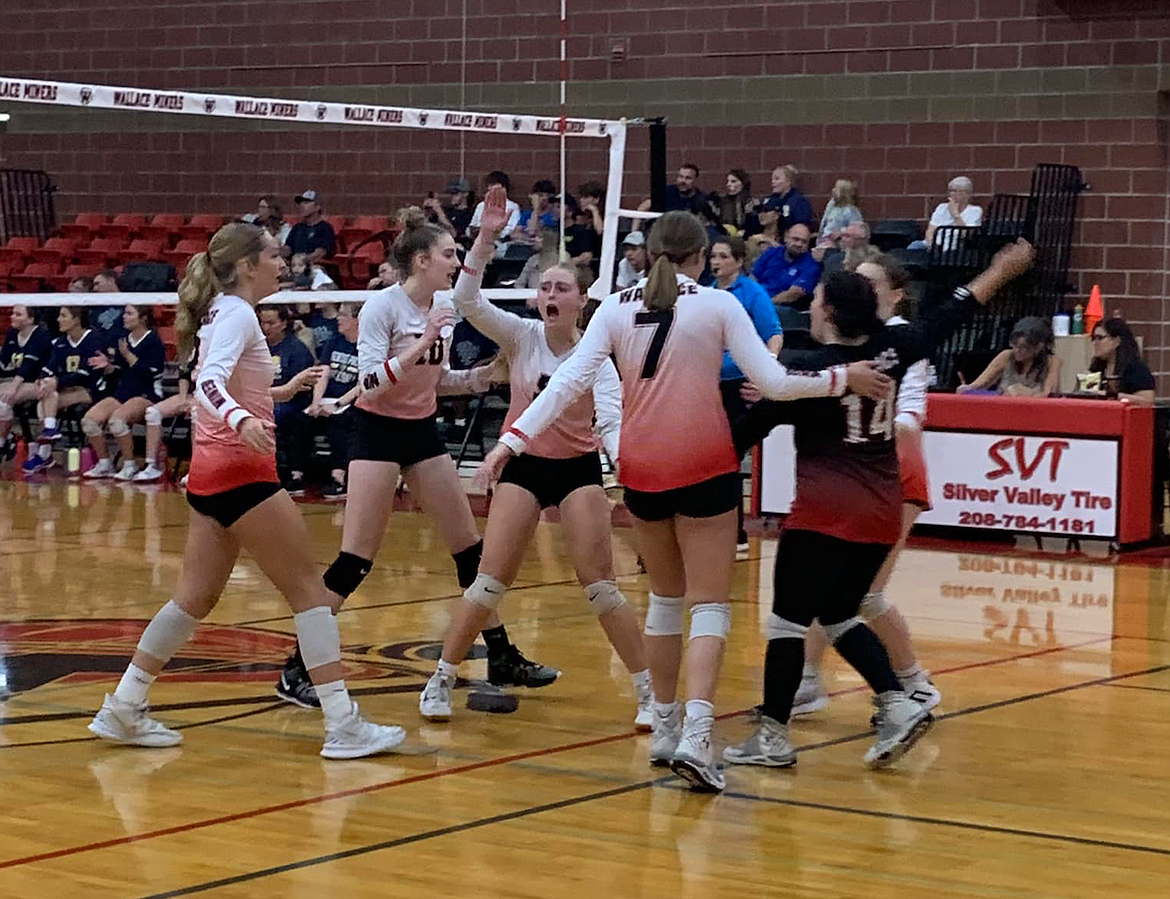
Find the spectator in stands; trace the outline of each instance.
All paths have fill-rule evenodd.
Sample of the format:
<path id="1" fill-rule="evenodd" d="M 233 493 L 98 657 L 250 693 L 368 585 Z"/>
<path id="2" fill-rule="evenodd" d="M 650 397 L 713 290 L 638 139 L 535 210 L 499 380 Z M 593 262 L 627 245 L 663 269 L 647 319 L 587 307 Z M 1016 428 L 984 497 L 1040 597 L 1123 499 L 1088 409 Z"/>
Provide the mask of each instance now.
<path id="1" fill-rule="evenodd" d="M 310 262 L 310 257 L 305 254 L 299 253 L 293 255 L 289 263 L 289 268 L 292 281 L 292 290 L 338 290 L 337 286 L 330 275 L 319 266 Z"/>
<path id="2" fill-rule="evenodd" d="M 399 271 L 391 260 L 386 260 L 379 265 L 377 275 L 367 284 L 367 289 L 372 290 L 377 290 L 387 288 L 393 286 L 400 282 L 401 278 Z"/>
<path id="3" fill-rule="evenodd" d="M 92 357 L 101 347 L 96 335 L 87 325 L 87 310 L 80 306 L 61 306 L 58 311 L 57 322 L 60 334 L 53 342 L 49 360 L 41 371 L 41 377 L 37 382 L 37 394 L 43 415 L 40 450 L 30 455 L 23 468 L 24 474 L 34 474 L 54 465 L 51 453 L 53 442 L 60 438 L 57 419 L 58 412 L 62 409 L 91 405 L 96 391 L 97 375 L 89 364 Z"/>
<path id="4" fill-rule="evenodd" d="M 459 177 L 450 179 L 446 191 L 449 202 L 445 205 L 431 194 L 422 204 L 430 222 L 438 225 L 451 233 L 457 242 L 465 242 L 469 241 L 468 230 L 473 214 L 471 188 L 470 182 L 463 178 Z"/>
<path id="5" fill-rule="evenodd" d="M 323 374 L 323 367 L 314 366 L 312 355 L 306 346 L 291 333 L 289 310 L 284 306 L 270 304 L 259 307 L 258 313 L 261 329 L 269 346 L 273 364 L 273 385 L 271 389 L 274 406 L 278 460 L 283 462 L 283 482 L 290 495 L 304 495 L 304 473 L 308 462 L 311 434 L 304 412 L 310 402 L 309 390 Z"/>
<path id="6" fill-rule="evenodd" d="M 783 230 L 781 226 L 782 213 L 784 205 L 776 195 L 770 195 L 757 206 L 754 215 L 748 222 L 747 237 L 752 238 L 761 235 L 765 240 L 767 246 L 779 246 L 783 241 Z"/>
<path id="7" fill-rule="evenodd" d="M 0 458 L 9 457 L 7 443 L 14 416 L 14 408 L 19 404 L 37 399 L 37 380 L 43 367 L 48 364 L 52 348 L 51 339 L 46 329 L 40 326 L 26 305 L 13 305 L 11 315 L 11 326 L 0 349 Z"/>
<path id="8" fill-rule="evenodd" d="M 814 258 L 822 264 L 822 277 L 839 270 L 854 271 L 862 262 L 870 261 L 882 254 L 880 250 L 869 243 L 870 231 L 868 224 L 862 221 L 854 221 L 839 232 L 836 241 L 820 242 L 811 252 Z"/>
<path id="9" fill-rule="evenodd" d="M 788 164 L 775 168 L 771 175 L 772 197 L 778 204 L 780 215 L 779 229 L 785 234 L 792 225 L 801 224 L 810 227 L 814 219 L 812 207 L 806 196 L 797 187 L 798 170 L 794 165 Z"/>
<path id="10" fill-rule="evenodd" d="M 777 245 L 775 242 L 764 234 L 755 234 L 745 240 L 746 254 L 743 267 L 745 271 L 753 271 L 756 263 L 762 254 L 772 247 Z"/>
<path id="11" fill-rule="evenodd" d="M 117 293 L 121 292 L 117 280 L 117 272 L 111 269 L 106 269 L 94 276 L 92 281 L 93 285 L 93 292 L 98 293 Z M 124 307 L 118 306 L 119 311 Z"/>
<path id="12" fill-rule="evenodd" d="M 323 218 L 320 197 L 315 190 L 306 190 L 295 198 L 302 220 L 292 227 L 285 242 L 289 255 L 307 254 L 314 264 L 333 256 L 336 248 L 336 236 L 331 225 Z"/>
<path id="13" fill-rule="evenodd" d="M 604 189 L 598 182 L 591 181 L 580 185 L 575 208 L 570 206 L 573 216 L 572 224 L 565 228 L 566 248 L 573 265 L 590 267 L 596 272 L 598 268 L 602 242 Z"/>
<path id="14" fill-rule="evenodd" d="M 285 245 L 292 227 L 284 218 L 282 207 L 277 204 L 271 204 L 271 213 L 267 219 L 259 222 L 277 241 L 281 246 Z"/>
<path id="15" fill-rule="evenodd" d="M 89 324 L 112 339 L 111 346 L 122 333 L 121 324 L 124 308 L 123 304 L 107 306 L 89 306 Z M 93 277 L 93 293 L 121 293 L 117 278 L 117 274 L 114 270 L 108 269 L 99 273 Z"/>
<path id="16" fill-rule="evenodd" d="M 820 223 L 818 235 L 818 243 L 831 243 L 836 246 L 841 234 L 847 226 L 864 220 L 862 214 L 856 205 L 857 189 L 855 182 L 839 178 L 835 183 L 831 193 L 831 197 L 825 208 Z"/>
<path id="17" fill-rule="evenodd" d="M 1094 327 L 1091 338 L 1094 357 L 1089 369 L 1090 373 L 1099 373 L 1106 393 L 1142 405 L 1152 405 L 1155 400 L 1155 380 L 1144 360 L 1132 331 L 1124 319 L 1113 317 L 1100 322 Z"/>
<path id="18" fill-rule="evenodd" d="M 131 426 L 144 420 L 146 410 L 162 398 L 160 381 L 165 363 L 165 348 L 153 325 L 153 309 L 149 306 L 125 305 L 123 316 L 124 336 L 119 339 L 112 355 L 97 350 L 88 362 L 92 369 L 117 380 L 111 395 L 99 400 L 87 411 L 81 422 L 81 428 L 97 458 L 97 464 L 85 473 L 86 478 L 114 478 L 121 481 L 131 480 L 141 471 L 136 463 Z M 117 470 L 108 455 L 108 448 L 103 428 L 116 440 L 123 466 Z"/>
<path id="19" fill-rule="evenodd" d="M 807 329 L 807 322 L 798 313 L 806 311 L 811 303 L 813 292 L 820 278 L 821 266 L 809 252 L 811 236 L 808 226 L 804 224 L 793 224 L 786 233 L 784 246 L 769 249 L 757 260 L 752 275 L 767 291 L 777 310 L 783 328 Z"/>
<path id="20" fill-rule="evenodd" d="M 511 235 L 519 223 L 520 215 L 520 209 L 518 204 L 509 197 L 505 204 L 508 212 L 508 221 L 502 233 L 506 235 Z M 493 185 L 501 185 L 510 196 L 511 192 L 510 177 L 502 171 L 492 171 L 484 178 L 484 185 L 485 191 Z M 478 232 L 484 209 L 484 202 L 480 201 L 475 207 L 468 228 L 468 235 L 473 238 Z"/>
<path id="21" fill-rule="evenodd" d="M 533 255 L 528 258 L 520 274 L 512 286 L 517 289 L 538 289 L 543 271 L 556 265 L 559 259 L 559 228 L 554 226 L 541 229 L 536 236 Z M 527 305 L 531 309 L 536 310 L 535 295 Z"/>
<path id="22" fill-rule="evenodd" d="M 699 188 L 697 182 L 700 172 L 698 166 L 692 163 L 684 163 L 677 172 L 675 184 L 666 187 L 665 211 L 683 210 L 697 214 L 707 204 L 707 197 Z M 644 206 L 649 209 L 649 200 Z"/>
<path id="23" fill-rule="evenodd" d="M 358 334 L 358 305 L 347 303 L 341 305 L 336 319 L 338 327 L 337 333 L 321 346 L 317 359 L 324 371 L 313 387 L 313 399 L 305 411 L 308 416 L 323 420 L 328 434 L 332 462 L 331 483 L 323 488 L 322 495 L 329 500 L 345 499 L 350 437 L 353 419 L 351 407 L 361 390 L 358 381 L 358 360 L 356 343 Z"/>
<path id="24" fill-rule="evenodd" d="M 512 241 L 521 243 L 534 244 L 542 229 L 547 228 L 557 228 L 559 224 L 559 213 L 552 209 L 552 200 L 557 194 L 557 188 L 550 180 L 542 179 L 534 183 L 530 197 L 530 208 L 521 211 L 517 228 L 512 234 Z"/>
<path id="25" fill-rule="evenodd" d="M 631 231 L 626 237 L 622 245 L 623 257 L 618 266 L 616 281 L 616 286 L 619 290 L 624 289 L 637 283 L 643 278 L 647 276 L 648 264 L 648 255 L 645 243 L 645 235 L 640 231 Z"/>
<path id="26" fill-rule="evenodd" d="M 88 293 L 93 291 L 94 282 L 93 278 L 86 276 L 80 276 L 70 281 L 67 287 L 67 292 L 74 293 Z"/>
<path id="27" fill-rule="evenodd" d="M 732 169 L 726 174 L 725 194 L 712 193 L 709 203 L 725 233 L 742 236 L 756 227 L 755 213 L 758 202 L 751 197 L 751 179 L 747 172 L 741 169 Z"/>
<path id="28" fill-rule="evenodd" d="M 258 199 L 255 211 L 245 214 L 240 217 L 240 221 L 265 226 L 273 214 L 273 197 L 269 195 L 265 195 Z"/>
<path id="29" fill-rule="evenodd" d="M 932 214 L 926 230 L 924 240 L 911 242 L 908 249 L 927 249 L 936 243 L 936 233 L 938 228 L 951 226 L 964 227 L 978 227 L 982 222 L 983 211 L 981 207 L 970 203 L 973 192 L 973 184 L 970 178 L 962 175 L 952 179 L 948 185 L 948 201 L 938 205 Z"/>
<path id="30" fill-rule="evenodd" d="M 302 317 L 305 327 L 310 330 L 313 336 L 313 343 L 319 359 L 319 350 L 337 335 L 340 323 L 339 314 L 339 307 L 337 303 L 321 303 L 310 306 L 306 304 L 298 308 L 298 312 Z"/>
<path id="31" fill-rule="evenodd" d="M 1055 392 L 1059 383 L 1060 362 L 1053 352 L 1054 340 L 1050 323 L 1045 319 L 1035 315 L 1019 319 L 1012 331 L 1009 340 L 1009 348 L 999 353 L 976 379 L 969 384 L 960 384 L 956 393 L 984 392 L 1013 396 L 1048 396 Z"/>

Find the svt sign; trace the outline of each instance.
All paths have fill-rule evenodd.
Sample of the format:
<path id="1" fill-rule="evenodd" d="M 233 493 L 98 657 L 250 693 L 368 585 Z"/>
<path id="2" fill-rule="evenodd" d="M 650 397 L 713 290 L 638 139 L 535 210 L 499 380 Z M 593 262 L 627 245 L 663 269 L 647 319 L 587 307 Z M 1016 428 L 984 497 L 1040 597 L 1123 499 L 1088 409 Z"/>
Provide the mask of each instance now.
<path id="1" fill-rule="evenodd" d="M 996 441 L 989 447 L 987 454 L 990 461 L 995 467 L 985 472 L 985 477 L 992 481 L 1016 474 L 1023 481 L 1030 480 L 1047 457 L 1048 462 L 1047 473 L 1049 482 L 1057 482 L 1061 458 L 1070 445 L 1070 440 L 1044 439 L 1036 445 L 1036 439 L 1020 436 L 1004 438 Z M 1028 446 L 1029 441 L 1035 445 L 1031 450 Z"/>

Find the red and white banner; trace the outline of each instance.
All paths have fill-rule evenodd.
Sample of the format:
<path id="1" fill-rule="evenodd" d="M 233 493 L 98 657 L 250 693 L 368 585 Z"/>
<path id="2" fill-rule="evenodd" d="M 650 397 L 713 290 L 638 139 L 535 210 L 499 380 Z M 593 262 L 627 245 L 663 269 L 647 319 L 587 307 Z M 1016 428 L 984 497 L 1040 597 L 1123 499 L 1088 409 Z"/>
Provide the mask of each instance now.
<path id="1" fill-rule="evenodd" d="M 925 430 L 924 443 L 933 509 L 918 519 L 925 524 L 1090 537 L 1116 537 L 1118 530 L 1118 441 L 1114 439 L 1089 439 Z M 787 514 L 795 494 L 795 455 L 791 425 L 777 427 L 764 441 L 761 477 L 761 509 L 763 513 Z"/>
<path id="2" fill-rule="evenodd" d="M 274 121 L 382 127 L 398 127 L 514 134 L 558 135 L 563 131 L 568 136 L 607 138 L 626 127 L 623 121 L 439 110 L 432 110 L 307 100 L 246 97 L 178 91 L 165 91 L 91 84 L 55 82 L 0 75 L 0 102 L 7 101 L 106 109 L 129 109 L 139 111 L 228 118 L 262 119 Z"/>

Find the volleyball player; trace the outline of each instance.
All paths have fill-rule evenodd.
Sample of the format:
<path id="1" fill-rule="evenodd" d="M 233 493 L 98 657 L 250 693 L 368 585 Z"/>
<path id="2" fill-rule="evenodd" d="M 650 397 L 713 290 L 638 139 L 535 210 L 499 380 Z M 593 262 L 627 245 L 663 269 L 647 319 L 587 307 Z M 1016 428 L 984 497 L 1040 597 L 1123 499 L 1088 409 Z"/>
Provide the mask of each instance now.
<path id="1" fill-rule="evenodd" d="M 147 409 L 161 398 L 159 383 L 165 363 L 165 348 L 159 336 L 153 329 L 153 316 L 150 306 L 126 305 L 122 317 L 122 323 L 125 333 L 118 338 L 116 348 L 111 348 L 110 353 L 99 351 L 90 360 L 91 367 L 116 380 L 112 395 L 98 400 L 86 413 L 81 422 L 81 428 L 97 458 L 97 463 L 85 473 L 84 477 L 93 479 L 111 477 L 121 481 L 131 480 L 140 472 L 135 460 L 131 429 L 133 424 L 143 421 Z M 116 471 L 109 456 L 103 427 L 114 437 L 120 451 L 122 466 Z"/>
<path id="2" fill-rule="evenodd" d="M 163 423 L 165 419 L 183 416 L 190 416 L 194 404 L 192 377 L 194 357 L 192 356 L 178 366 L 178 393 L 168 397 L 149 407 L 146 411 L 144 417 L 146 427 L 145 450 L 145 468 L 133 477 L 135 483 L 147 483 L 156 481 L 163 477 L 164 472 L 158 465 L 158 454 L 162 439 Z"/>
<path id="3" fill-rule="evenodd" d="M 41 327 L 25 305 L 12 306 L 11 326 L 0 349 L 0 453 L 4 452 L 15 415 L 14 407 L 20 403 L 37 399 L 36 381 L 43 366 L 48 363 L 51 350 L 51 340 L 47 331 Z"/>
<path id="4" fill-rule="evenodd" d="M 895 391 L 876 401 L 858 397 L 791 404 L 757 403 L 736 432 L 737 448 L 747 449 L 785 420 L 795 425 L 797 495 L 782 532 L 775 564 L 773 612 L 769 617 L 763 707 L 759 728 L 745 743 L 725 748 L 723 756 L 729 763 L 789 767 L 796 763 L 796 752 L 788 738 L 788 722 L 802 672 L 805 634 L 816 618 L 840 654 L 861 674 L 877 696 L 877 739 L 865 754 L 866 765 L 882 768 L 899 758 L 929 729 L 934 719 L 927 708 L 907 695 L 880 640 L 857 616 L 859 607 L 901 534 L 903 494 L 895 444 Z M 818 286 L 811 309 L 813 337 L 822 345 L 815 350 L 781 355 L 788 364 L 812 368 L 865 359 L 878 360 L 899 384 L 914 363 L 928 357 L 934 346 L 1001 286 L 1030 265 L 1031 247 L 1022 241 L 998 253 L 990 269 L 917 324 L 887 328 L 878 316 L 877 293 L 863 274 L 836 272 Z"/>
<path id="5" fill-rule="evenodd" d="M 88 728 L 104 740 L 158 748 L 178 744 L 183 736 L 147 715 L 148 690 L 168 660 L 190 639 L 200 621 L 215 607 L 243 546 L 292 607 L 299 642 L 324 713 L 326 738 L 320 754 L 327 758 L 356 758 L 390 750 L 405 738 L 403 728 L 377 725 L 363 720 L 343 681 L 339 632 L 330 599 L 316 571 L 308 531 L 290 496 L 279 485 L 275 456 L 271 358 L 253 307 L 277 289 L 282 263 L 278 245 L 264 230 L 252 224 L 234 223 L 222 227 L 211 240 L 208 251 L 193 256 L 179 290 L 180 304 L 177 326 L 181 356 L 190 350 L 198 327 L 200 345 L 192 458 L 187 496 L 192 510 L 182 569 L 175 595 L 153 618 L 140 639 L 134 657 L 113 694 L 109 694 Z"/>
<path id="6" fill-rule="evenodd" d="M 557 368 L 544 391 L 512 425 L 485 459 L 479 479 L 495 480 L 513 456 L 523 453 L 581 394 L 593 387 L 599 370 L 612 353 L 624 385 L 619 475 L 650 580 L 651 592 L 645 627 L 645 642 L 655 697 L 651 765 L 668 765 L 698 789 L 718 791 L 725 785 L 712 748 L 713 700 L 730 620 L 729 596 L 736 543 L 735 505 L 741 501 L 739 462 L 720 395 L 719 378 L 724 348 L 765 395 L 777 398 L 841 395 L 849 385 L 872 395 L 884 395 L 891 383 L 869 361 L 814 374 L 789 375 L 766 350 L 744 308 L 731 294 L 696 284 L 706 262 L 707 232 L 693 214 L 675 210 L 657 220 L 647 241 L 653 264 L 647 280 L 603 300 L 572 357 Z M 691 609 L 686 708 L 676 700 L 685 612 Z"/>
<path id="7" fill-rule="evenodd" d="M 568 549 L 579 581 L 610 642 L 629 671 L 637 699 L 636 727 L 648 730 L 652 722 L 650 678 L 637 617 L 614 581 L 610 508 L 604 489 L 594 419 L 611 460 L 617 460 L 621 417 L 621 384 L 611 361 L 601 364 L 591 391 L 575 401 L 529 449 L 526 455 L 509 460 L 494 491 L 477 578 L 467 589 L 449 627 L 437 668 L 419 697 L 420 714 L 430 720 L 447 720 L 451 714 L 451 692 L 459 665 L 490 615 L 496 610 L 516 576 L 543 509 L 558 506 Z M 572 355 L 581 336 L 578 323 L 593 275 L 585 269 L 557 264 L 543 271 L 536 300 L 540 319 L 523 318 L 495 307 L 479 293 L 483 270 L 495 253 L 495 243 L 508 220 L 505 188 L 493 184 L 485 198 L 480 230 L 455 287 L 455 300 L 463 317 L 486 337 L 499 345 L 510 373 L 511 402 L 504 424 L 505 431 L 535 398 L 554 371 Z"/>
<path id="8" fill-rule="evenodd" d="M 87 327 L 87 310 L 79 306 L 64 306 L 59 308 L 57 319 L 60 333 L 53 343 L 49 361 L 41 371 L 42 377 L 37 383 L 37 393 L 43 418 L 38 452 L 29 456 L 23 467 L 24 474 L 34 474 L 53 465 L 52 443 L 61 437 L 56 417 L 60 409 L 89 405 L 105 385 L 102 373 L 92 368 L 89 361 L 101 350 L 101 341 L 97 334 Z"/>
<path id="9" fill-rule="evenodd" d="M 446 230 L 427 223 L 420 209 L 410 208 L 399 214 L 404 227 L 394 246 L 395 263 L 406 281 L 370 295 L 359 317 L 358 352 L 362 393 L 356 401 L 341 552 L 324 574 L 325 585 L 333 594 L 336 609 L 366 578 L 384 538 L 400 473 L 413 497 L 436 520 L 440 534 L 452 553 L 460 586 L 466 590 L 476 579 L 483 547 L 465 491 L 436 425 L 437 393 L 484 392 L 488 387 L 489 367 L 456 372 L 449 369 L 450 343 L 456 316 L 450 296 L 436 293 L 449 290 L 460 264 L 455 241 Z M 555 681 L 560 672 L 526 659 L 512 643 L 494 611 L 483 634 L 487 645 L 489 682 L 498 686 L 544 686 Z M 287 661 L 276 692 L 294 705 L 313 706 L 316 701 L 298 653 Z"/>

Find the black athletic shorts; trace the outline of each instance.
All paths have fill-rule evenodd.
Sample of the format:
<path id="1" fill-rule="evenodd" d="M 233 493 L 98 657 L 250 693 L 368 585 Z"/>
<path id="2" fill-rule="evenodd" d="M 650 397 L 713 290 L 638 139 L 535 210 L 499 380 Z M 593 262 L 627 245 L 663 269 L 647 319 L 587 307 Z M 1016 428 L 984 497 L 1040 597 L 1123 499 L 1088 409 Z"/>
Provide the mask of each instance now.
<path id="1" fill-rule="evenodd" d="M 853 618 L 892 548 L 885 544 L 853 542 L 819 532 L 797 529 L 784 529 L 781 533 L 775 562 L 773 611 L 782 618 L 807 626 L 816 618 L 823 624 L 837 624 Z"/>
<path id="2" fill-rule="evenodd" d="M 395 418 L 369 412 L 360 408 L 354 408 L 350 461 L 364 460 L 395 463 L 404 469 L 423 461 L 439 456 L 448 455 L 447 447 L 438 434 L 435 416 L 415 420 Z"/>
<path id="3" fill-rule="evenodd" d="M 187 492 L 187 500 L 192 509 L 214 520 L 225 529 L 229 528 L 246 513 L 283 489 L 278 482 L 253 482 L 218 493 L 205 495 L 199 495 Z"/>
<path id="4" fill-rule="evenodd" d="M 559 505 L 569 494 L 582 487 L 602 484 L 602 472 L 599 453 L 592 453 L 561 459 L 547 458 L 524 454 L 514 457 L 507 462 L 498 482 L 514 484 L 530 492 L 537 500 L 542 509 Z"/>
<path id="5" fill-rule="evenodd" d="M 714 517 L 733 510 L 742 503 L 742 482 L 739 473 L 728 473 L 685 487 L 658 492 L 644 492 L 626 488 L 624 492 L 625 505 L 633 516 L 644 521 L 662 521 L 678 515 L 694 518 L 705 518 Z"/>

